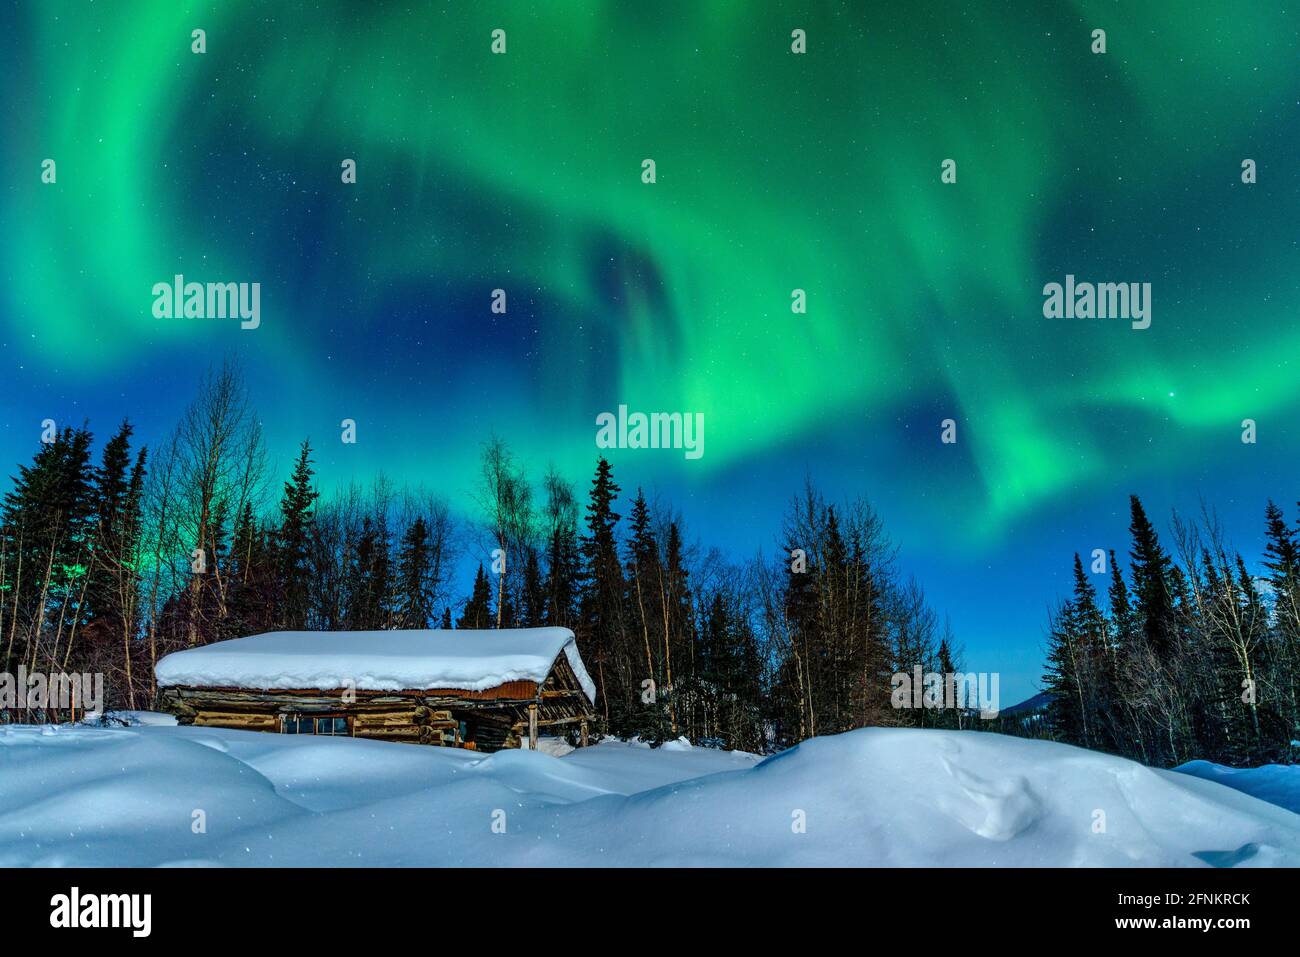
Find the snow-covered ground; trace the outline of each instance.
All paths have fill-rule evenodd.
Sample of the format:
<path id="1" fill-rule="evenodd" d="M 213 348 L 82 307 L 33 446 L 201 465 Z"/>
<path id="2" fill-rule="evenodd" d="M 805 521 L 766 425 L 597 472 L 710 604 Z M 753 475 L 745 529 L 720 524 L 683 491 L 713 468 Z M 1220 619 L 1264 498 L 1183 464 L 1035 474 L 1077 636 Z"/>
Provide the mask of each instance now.
<path id="1" fill-rule="evenodd" d="M 1227 767 L 1202 760 L 1197 760 L 1178 766 L 1175 770 L 1225 785 L 1300 814 L 1300 766 L 1268 765 L 1262 767 L 1241 769 Z"/>
<path id="2" fill-rule="evenodd" d="M 769 759 L 671 744 L 660 749 L 613 741 L 561 755 L 511 750 L 492 755 L 345 738 L 291 736 L 145 724 L 131 727 L 0 727 L 0 866 L 27 865 L 963 865 L 986 866 L 1300 865 L 1300 815 L 1193 774 L 1161 771 L 1063 745 L 979 733 L 869 729 L 813 740 Z"/>

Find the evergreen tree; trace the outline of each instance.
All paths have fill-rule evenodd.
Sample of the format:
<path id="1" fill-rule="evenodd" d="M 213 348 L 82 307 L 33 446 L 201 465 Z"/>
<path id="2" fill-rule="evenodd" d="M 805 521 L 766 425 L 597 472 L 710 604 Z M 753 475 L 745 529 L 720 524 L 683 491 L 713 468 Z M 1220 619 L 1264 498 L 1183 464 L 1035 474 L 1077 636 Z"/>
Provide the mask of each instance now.
<path id="1" fill-rule="evenodd" d="M 665 688 L 667 695 L 670 729 L 673 735 L 678 734 L 679 726 L 675 691 L 680 680 L 692 673 L 692 658 L 694 618 L 688 572 L 686 568 L 680 527 L 676 521 L 671 521 L 665 537 L 664 558 L 659 565 L 660 582 L 657 589 L 660 599 L 660 619 L 662 630 Z"/>
<path id="2" fill-rule="evenodd" d="M 657 689 L 664 684 L 651 639 L 651 630 L 658 631 L 657 619 L 658 603 L 654 590 L 660 579 L 658 546 L 650 522 L 649 507 L 642 492 L 639 488 L 629 517 L 630 533 L 624 567 L 628 592 L 626 603 L 629 633 L 634 634 L 642 654 L 643 680 L 651 680 Z"/>
<path id="3" fill-rule="evenodd" d="M 381 512 L 374 518 L 368 515 L 364 519 L 344 582 L 346 614 L 350 630 L 382 630 L 389 627 L 392 586 L 390 578 L 389 540 L 386 522 Z"/>
<path id="4" fill-rule="evenodd" d="M 0 508 L 0 521 L 5 533 L 4 552 L 14 568 L 13 586 L 7 589 L 7 627 L 4 632 L 4 665 L 10 671 L 23 661 L 29 669 L 60 666 L 68 627 L 82 618 L 87 568 L 91 558 L 92 526 L 96 502 L 90 453 L 93 437 L 88 429 L 67 427 L 48 443 L 43 443 L 29 466 L 22 466 Z"/>
<path id="5" fill-rule="evenodd" d="M 1148 646 L 1159 663 L 1169 663 L 1174 653 L 1177 630 L 1174 612 L 1174 600 L 1171 591 L 1171 560 L 1159 542 L 1156 532 L 1149 520 L 1138 497 L 1134 495 L 1130 497 L 1131 511 L 1130 531 L 1133 537 L 1131 556 L 1137 619 Z"/>
<path id="6" fill-rule="evenodd" d="M 1273 596 L 1273 603 L 1281 642 L 1291 654 L 1300 653 L 1300 539 L 1297 532 L 1286 525 L 1282 511 L 1270 501 L 1266 509 L 1266 541 L 1264 567 L 1269 571 L 1268 580 Z"/>
<path id="7" fill-rule="evenodd" d="M 422 629 L 429 627 L 429 620 L 433 612 L 433 600 L 431 580 L 432 563 L 429 548 L 429 530 L 423 518 L 417 517 L 402 538 L 398 558 L 396 609 L 399 628 Z"/>
<path id="8" fill-rule="evenodd" d="M 1133 611 L 1128 588 L 1115 554 L 1114 550 L 1109 550 L 1109 561 L 1111 572 L 1111 581 L 1108 591 L 1108 597 L 1110 609 L 1111 642 L 1118 652 L 1131 647 L 1136 637 Z"/>
<path id="9" fill-rule="evenodd" d="M 85 625 L 82 631 L 97 670 L 108 672 L 118 680 L 109 681 L 110 706 L 137 707 L 137 681 L 143 677 L 134 666 L 134 645 L 137 635 L 140 580 L 141 517 L 147 452 L 142 448 L 132 459 L 130 444 L 133 428 L 125 420 L 103 449 L 100 466 L 95 470 L 95 514 L 92 532 L 93 554 L 88 567 L 85 596 Z"/>
<path id="10" fill-rule="evenodd" d="M 282 519 L 278 539 L 281 579 L 284 597 L 283 610 L 284 628 L 291 630 L 305 629 L 308 621 L 310 562 L 309 541 L 315 503 L 318 496 L 312 482 L 314 474 L 311 464 L 309 441 L 303 441 L 291 479 L 285 483 L 280 509 Z"/>
<path id="11" fill-rule="evenodd" d="M 481 563 L 477 569 L 471 595 L 465 604 L 463 611 L 456 625 L 457 629 L 486 629 L 494 626 L 495 622 L 491 607 L 491 588 Z"/>
<path id="12" fill-rule="evenodd" d="M 221 638 L 233 638 L 261 633 L 279 627 L 281 597 L 278 586 L 278 570 L 273 546 L 268 531 L 257 521 L 251 501 L 245 501 L 239 511 L 232 539 L 227 577 L 229 601 Z"/>
<path id="13" fill-rule="evenodd" d="M 1079 666 L 1082 658 L 1080 637 L 1075 607 L 1067 600 L 1052 617 L 1049 627 L 1045 672 L 1042 681 L 1042 686 L 1049 696 L 1047 711 L 1047 722 L 1055 739 L 1068 743 L 1086 746 L 1086 708 Z"/>
<path id="14" fill-rule="evenodd" d="M 86 593 L 86 617 L 88 625 L 97 620 L 114 619 L 114 627 L 121 624 L 118 612 L 122 600 L 116 573 L 120 568 L 122 551 L 133 544 L 125 539 L 130 524 L 131 466 L 130 441 L 132 426 L 125 421 L 105 445 L 99 466 L 94 472 L 95 494 L 95 521 L 92 535 L 94 555 L 89 572 L 89 583 Z"/>
<path id="15" fill-rule="evenodd" d="M 1266 542 L 1264 566 L 1269 571 L 1268 582 L 1271 590 L 1276 634 L 1269 647 L 1270 666 L 1276 688 L 1280 725 L 1276 734 L 1282 741 L 1291 742 L 1300 741 L 1300 545 L 1296 531 L 1286 525 L 1282 511 L 1271 500 L 1266 507 Z M 1290 760 L 1300 756 L 1300 746 L 1290 745 L 1279 753 L 1278 760 Z"/>
<path id="16" fill-rule="evenodd" d="M 624 628 L 622 598 L 625 589 L 621 565 L 618 557 L 614 530 L 621 516 L 612 509 L 620 487 L 613 481 L 611 464 L 601 456 L 593 479 L 587 511 L 587 534 L 582 541 L 583 575 L 580 597 L 579 649 L 584 661 L 593 668 L 599 702 L 607 722 L 613 711 L 626 715 L 631 709 L 633 689 L 629 665 L 622 653 L 624 646 Z"/>
<path id="17" fill-rule="evenodd" d="M 699 725 L 698 736 L 703 740 L 729 749 L 758 750 L 764 746 L 762 666 L 757 640 L 744 608 L 740 590 L 724 585 L 712 593 L 707 602 L 699 628 L 698 670 L 692 685 Z"/>
<path id="18" fill-rule="evenodd" d="M 958 670 L 947 634 L 941 638 L 936 654 L 937 670 L 944 680 L 946 693 L 947 683 L 951 680 L 956 688 L 956 678 L 948 677 L 958 675 Z M 963 708 L 967 708 L 972 704 L 968 701 L 954 701 L 955 708 L 950 709 L 946 707 L 939 712 L 936 725 L 941 728 L 961 728 L 964 723 Z"/>
<path id="19" fill-rule="evenodd" d="M 547 596 L 536 549 L 528 546 L 526 553 L 521 597 L 522 607 L 522 617 L 520 623 L 523 627 L 538 627 L 545 624 L 547 605 Z"/>
<path id="20" fill-rule="evenodd" d="M 1073 568 L 1073 601 L 1075 636 L 1079 658 L 1076 664 L 1076 679 L 1081 687 L 1083 710 L 1081 721 L 1085 746 L 1097 749 L 1113 749 L 1115 737 L 1109 730 L 1109 701 L 1113 700 L 1113 675 L 1110 657 L 1107 652 L 1108 625 L 1097 603 L 1095 590 L 1085 572 L 1079 554 L 1075 552 Z"/>
<path id="21" fill-rule="evenodd" d="M 571 487 L 552 470 L 546 477 L 546 520 L 549 527 L 546 546 L 546 576 L 544 585 L 546 596 L 545 623 L 552 626 L 575 627 L 578 620 L 577 603 L 581 565 L 581 556 L 578 544 L 576 505 Z"/>
<path id="22" fill-rule="evenodd" d="M 1116 752 L 1131 757 L 1140 757 L 1143 753 L 1144 730 L 1141 717 L 1127 693 L 1122 678 L 1136 673 L 1141 647 L 1129 590 L 1114 549 L 1108 552 L 1110 580 L 1107 592 L 1109 616 L 1106 626 L 1106 685 L 1110 697 L 1102 701 L 1112 709 L 1108 719 L 1112 744 Z"/>
<path id="23" fill-rule="evenodd" d="M 1294 601 L 1300 574 L 1300 548 L 1297 544 L 1296 533 L 1287 526 L 1282 510 L 1270 500 L 1266 507 L 1266 541 L 1264 566 L 1270 573 L 1269 580 L 1279 600 Z"/>

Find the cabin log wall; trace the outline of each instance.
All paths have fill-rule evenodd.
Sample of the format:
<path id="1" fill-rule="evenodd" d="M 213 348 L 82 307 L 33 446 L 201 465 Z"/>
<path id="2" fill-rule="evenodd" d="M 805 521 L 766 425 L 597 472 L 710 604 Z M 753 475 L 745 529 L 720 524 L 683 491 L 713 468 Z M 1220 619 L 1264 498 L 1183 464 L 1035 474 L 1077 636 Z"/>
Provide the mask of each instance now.
<path id="1" fill-rule="evenodd" d="M 563 652 L 540 687 L 534 681 L 513 681 L 485 690 L 432 689 L 393 691 L 326 689 L 246 689 L 226 687 L 168 687 L 159 690 L 158 709 L 174 714 L 180 724 L 279 733 L 281 715 L 342 715 L 349 718 L 352 736 L 391 741 L 435 745 L 465 745 L 459 738 L 460 721 L 472 723 L 474 741 L 470 746 L 485 752 L 520 746 L 530 738 L 530 716 L 538 728 L 583 727 L 593 716 L 592 708 Z"/>

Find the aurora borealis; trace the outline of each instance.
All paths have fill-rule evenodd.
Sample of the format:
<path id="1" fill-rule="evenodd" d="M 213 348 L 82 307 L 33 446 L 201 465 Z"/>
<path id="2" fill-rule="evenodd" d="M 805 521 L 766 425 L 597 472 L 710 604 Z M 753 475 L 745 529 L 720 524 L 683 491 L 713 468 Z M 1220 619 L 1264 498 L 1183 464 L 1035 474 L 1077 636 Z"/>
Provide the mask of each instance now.
<path id="1" fill-rule="evenodd" d="M 1141 494 L 1154 517 L 1212 498 L 1232 536 L 1253 551 L 1267 497 L 1293 509 L 1300 435 L 1300 233 L 1300 15 L 1272 4 L 1155 0 L 1141 4 L 728 2 L 94 3 L 12 3 L 0 17 L 3 88 L 0 451 L 8 467 L 30 455 L 45 417 L 107 429 L 129 415 L 145 442 L 167 430 L 207 366 L 229 354 L 241 360 L 279 463 L 311 435 L 325 483 L 388 473 L 465 499 L 481 442 L 495 430 L 536 473 L 550 463 L 584 484 L 595 461 L 595 416 L 620 407 L 702 413 L 708 424 L 707 455 L 643 449 L 609 453 L 625 491 L 644 485 L 681 510 L 691 534 L 746 554 L 774 547 L 783 503 L 809 473 L 832 495 L 868 494 L 978 668 L 1003 672 L 1006 701 L 1032 692 L 1046 608 L 1067 578 L 1070 552 L 1126 547 L 1127 494 Z M 1152 326 L 1043 318 L 1041 289 L 1067 275 L 1152 285 Z M 199 280 L 260 282 L 262 324 L 154 318 L 150 288 L 180 273 Z M 342 418 L 357 420 L 357 445 L 337 441 Z M 1244 418 L 1259 422 L 1258 444 L 1239 441 Z M 791 290 L 807 290 L 807 314 L 791 314 Z M 807 54 L 790 53 L 793 28 L 807 30 Z M 939 443 L 943 419 L 957 422 L 957 444 Z M 509 296 L 504 316 L 488 309 L 495 288 Z M 1106 29 L 1107 53 L 1090 52 L 1094 28 Z M 339 181 L 345 158 L 357 160 L 356 184 Z M 494 28 L 507 31 L 507 53 L 490 52 Z M 940 163 L 956 159 L 957 182 L 941 183 Z M 1245 158 L 1258 163 L 1258 183 L 1240 181 Z M 206 30 L 206 53 L 191 53 L 192 29 Z M 655 159 L 657 182 L 641 183 L 642 159 Z M 43 159 L 57 160 L 57 182 L 41 182 Z"/>

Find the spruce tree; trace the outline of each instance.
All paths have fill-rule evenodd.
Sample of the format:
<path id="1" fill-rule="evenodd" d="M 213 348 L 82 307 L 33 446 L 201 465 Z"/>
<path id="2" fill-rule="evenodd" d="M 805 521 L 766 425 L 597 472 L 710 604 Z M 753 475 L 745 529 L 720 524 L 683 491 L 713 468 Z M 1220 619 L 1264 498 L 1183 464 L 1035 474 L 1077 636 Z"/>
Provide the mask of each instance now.
<path id="1" fill-rule="evenodd" d="M 1283 641 L 1292 644 L 1300 640 L 1300 544 L 1295 531 L 1287 526 L 1281 509 L 1269 500 L 1266 509 L 1266 541 L 1264 566 L 1269 572 L 1268 579 L 1273 595 L 1277 624 Z"/>
<path id="2" fill-rule="evenodd" d="M 1279 701 L 1280 725 L 1278 735 L 1284 743 L 1300 741 L 1300 541 L 1295 530 L 1287 526 L 1282 511 L 1270 501 L 1266 509 L 1266 543 L 1264 567 L 1269 571 L 1268 580 L 1271 589 L 1276 634 L 1270 646 L 1271 665 Z M 1300 745 L 1290 744 L 1280 754 L 1278 760 L 1292 760 L 1297 756 Z"/>
<path id="3" fill-rule="evenodd" d="M 547 525 L 545 590 L 546 600 L 544 623 L 551 626 L 576 627 L 578 618 L 577 604 L 581 565 L 577 528 L 577 508 L 572 489 L 552 468 L 544 479 L 546 494 L 545 517 Z"/>
<path id="4" fill-rule="evenodd" d="M 947 635 L 941 638 L 936 654 L 937 669 L 944 682 L 945 695 L 950 680 L 955 690 L 957 686 L 957 669 Z M 963 724 L 964 710 L 971 706 L 971 701 L 953 701 L 951 709 L 947 707 L 948 703 L 945 699 L 945 706 L 939 713 L 936 723 L 939 728 L 961 728 Z"/>
<path id="5" fill-rule="evenodd" d="M 134 602 L 138 586 L 137 556 L 146 454 L 143 449 L 132 459 L 130 444 L 133 428 L 126 421 L 105 445 L 100 465 L 95 471 L 95 513 L 92 537 L 94 544 L 85 601 L 86 627 L 89 633 L 107 632 L 114 636 L 117 649 L 122 652 L 124 673 L 129 687 L 134 682 L 129 676 L 129 641 L 134 635 Z"/>
<path id="6" fill-rule="evenodd" d="M 364 518 L 350 565 L 344 581 L 346 615 L 351 630 L 381 630 L 390 626 L 392 589 L 387 525 L 381 512 L 374 519 L 368 515 Z"/>
<path id="7" fill-rule="evenodd" d="M 691 675 L 694 618 L 688 572 L 686 568 L 680 527 L 676 521 L 671 521 L 665 536 L 664 559 L 659 566 L 661 580 L 657 589 L 660 597 L 660 620 L 662 628 L 665 688 L 667 692 L 670 729 L 675 736 L 680 726 L 675 693 L 680 682 Z"/>
<path id="8" fill-rule="evenodd" d="M 1088 747 L 1088 737 L 1085 727 L 1087 711 L 1079 668 L 1081 657 L 1079 628 L 1073 603 L 1067 600 L 1052 617 L 1049 628 L 1045 670 L 1041 684 L 1049 696 L 1046 714 L 1047 723 L 1055 738 L 1066 743 Z"/>
<path id="9" fill-rule="evenodd" d="M 590 498 L 586 514 L 587 533 L 581 544 L 583 567 L 578 637 L 579 649 L 583 659 L 594 670 L 599 704 L 607 721 L 615 709 L 625 716 L 631 706 L 632 686 L 626 663 L 618 660 L 624 645 L 622 603 L 624 580 L 616 546 L 615 528 L 621 516 L 612 509 L 620 487 L 613 481 L 611 464 L 602 456 L 591 484 Z"/>
<path id="10" fill-rule="evenodd" d="M 433 596 L 431 592 L 431 559 L 428 527 L 422 517 L 417 517 L 403 536 L 398 553 L 396 609 L 399 627 L 409 629 L 423 629 L 429 627 L 429 620 L 433 612 Z"/>
<path id="11" fill-rule="evenodd" d="M 314 514 L 314 504 L 319 495 L 312 483 L 314 474 L 311 464 L 309 441 L 304 440 L 290 480 L 285 483 L 280 508 L 282 518 L 278 538 L 279 568 L 284 598 L 282 613 L 285 629 L 298 630 L 306 627 L 310 610 L 308 606 L 310 565 L 309 543 L 310 529 Z"/>
<path id="12" fill-rule="evenodd" d="M 1127 585 L 1113 549 L 1109 553 L 1111 580 L 1108 591 L 1108 599 L 1110 608 L 1111 642 L 1117 651 L 1130 647 L 1135 638 L 1134 614 Z"/>
<path id="13" fill-rule="evenodd" d="M 547 548 L 547 567 L 545 583 L 546 601 L 545 622 L 550 625 L 572 627 L 578 622 L 576 609 L 581 571 L 581 561 L 576 531 L 574 525 L 568 524 L 553 530 Z"/>
<path id="14" fill-rule="evenodd" d="M 48 443 L 42 443 L 30 465 L 21 465 L 0 510 L 0 523 L 6 532 L 5 552 L 15 568 L 14 586 L 7 591 L 7 626 L 3 637 L 4 665 L 9 671 L 24 660 L 28 668 L 60 666 L 61 620 L 77 620 L 83 612 L 79 605 L 86 584 L 85 575 L 90 558 L 91 529 L 96 503 L 90 452 L 93 436 L 87 428 L 65 428 Z"/>
<path id="15" fill-rule="evenodd" d="M 1097 603 L 1095 590 L 1085 571 L 1079 554 L 1075 552 L 1073 568 L 1073 610 L 1078 659 L 1075 665 L 1076 679 L 1080 686 L 1083 710 L 1081 723 L 1085 746 L 1100 749 L 1114 748 L 1116 735 L 1104 728 L 1109 722 L 1110 704 L 1113 700 L 1113 675 L 1110 657 L 1107 652 L 1108 625 Z"/>
<path id="16" fill-rule="evenodd" d="M 267 530 L 257 521 L 251 501 L 244 501 L 235 523 L 226 578 L 229 598 L 223 637 L 230 638 L 258 634 L 278 627 L 280 622 L 278 574 L 273 547 Z"/>
<path id="17" fill-rule="evenodd" d="M 658 547 L 651 525 L 649 508 L 642 490 L 638 489 L 629 518 L 630 529 L 624 566 L 628 592 L 626 603 L 628 627 L 638 643 L 644 670 L 643 680 L 650 679 L 658 690 L 663 683 L 651 640 L 652 629 L 657 631 L 657 599 L 653 591 L 660 577 L 658 572 L 659 558 Z"/>
<path id="18" fill-rule="evenodd" d="M 1138 622 L 1148 646 L 1161 664 L 1170 662 L 1174 654 L 1177 631 L 1171 587 L 1172 562 L 1160 543 L 1156 532 L 1149 520 L 1138 497 L 1134 494 L 1130 497 L 1133 546 L 1130 553 Z"/>
<path id="19" fill-rule="evenodd" d="M 481 563 L 477 569 L 470 598 L 466 602 L 461 615 L 456 625 L 457 629 L 488 629 L 496 623 L 491 608 L 491 588 Z"/>
<path id="20" fill-rule="evenodd" d="M 536 549 L 530 546 L 526 548 L 521 599 L 521 615 L 520 624 L 524 627 L 537 627 L 545 624 L 547 605 L 547 596 Z"/>

